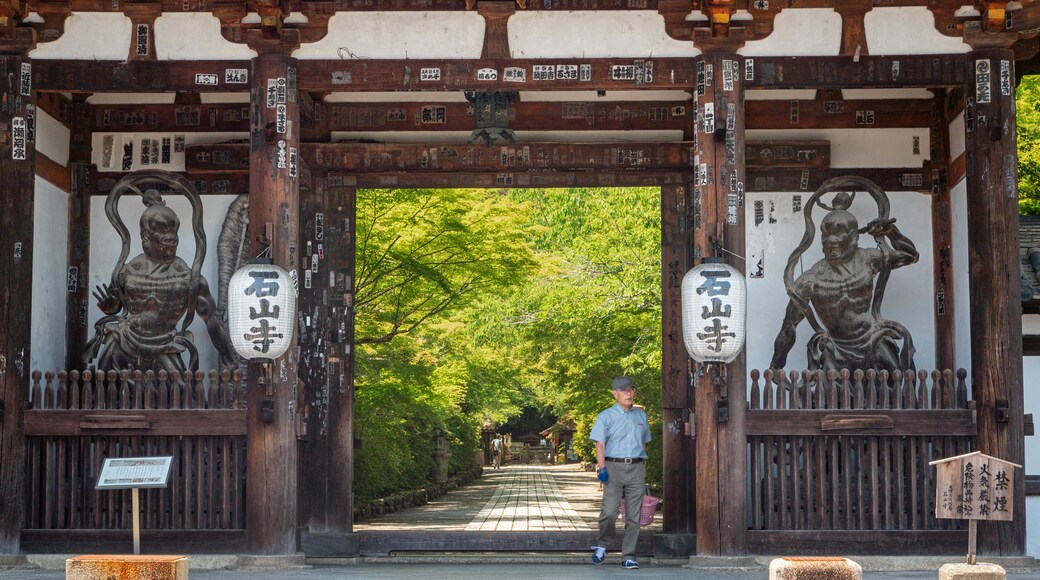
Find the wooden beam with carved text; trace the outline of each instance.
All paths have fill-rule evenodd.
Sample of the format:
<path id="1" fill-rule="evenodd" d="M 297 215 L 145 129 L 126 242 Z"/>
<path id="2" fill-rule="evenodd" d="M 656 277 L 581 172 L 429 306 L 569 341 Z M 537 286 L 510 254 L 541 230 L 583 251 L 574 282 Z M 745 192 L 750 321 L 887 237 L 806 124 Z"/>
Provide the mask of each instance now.
<path id="1" fill-rule="evenodd" d="M 667 143 L 582 144 L 540 143 L 500 144 L 490 148 L 480 145 L 458 144 L 303 144 L 300 157 L 315 170 L 344 171 L 363 173 L 376 173 L 410 171 L 427 172 L 500 172 L 549 170 L 553 171 L 656 172 L 689 171 L 691 161 L 691 144 L 684 142 Z M 189 145 L 186 154 L 186 168 L 190 172 L 218 171 L 223 172 L 248 170 L 248 143 Z"/>
<path id="2" fill-rule="evenodd" d="M 674 101 L 597 101 L 521 102 L 510 105 L 510 128 L 516 131 L 559 131 L 682 130 L 689 122 L 689 100 Z M 901 128 L 928 127 L 930 122 L 929 101 L 925 99 L 838 100 L 775 100 L 749 101 L 746 107 L 747 129 L 842 128 Z M 396 131 L 472 131 L 475 127 L 472 104 L 457 102 L 419 102 L 380 103 L 313 103 L 314 111 L 321 116 L 314 120 L 303 119 L 304 129 L 320 126 L 323 131 L 387 132 Z M 189 105 L 145 104 L 94 105 L 90 107 L 90 128 L 97 132 L 246 132 L 248 128 L 248 104 L 222 103 Z"/>
<path id="3" fill-rule="evenodd" d="M 692 58 L 613 58 L 561 59 L 465 59 L 300 60 L 297 84 L 299 90 L 312 92 L 485 90 L 492 91 L 616 90 L 687 90 L 696 84 L 696 60 Z M 906 56 L 828 57 L 805 59 L 794 57 L 757 57 L 743 59 L 743 77 L 749 89 L 946 87 L 964 83 L 968 69 L 965 55 L 910 55 Z M 164 92 L 175 91 L 248 92 L 242 71 L 248 66 L 242 61 L 79 61 L 43 60 L 33 63 L 34 88 L 44 92 Z"/>

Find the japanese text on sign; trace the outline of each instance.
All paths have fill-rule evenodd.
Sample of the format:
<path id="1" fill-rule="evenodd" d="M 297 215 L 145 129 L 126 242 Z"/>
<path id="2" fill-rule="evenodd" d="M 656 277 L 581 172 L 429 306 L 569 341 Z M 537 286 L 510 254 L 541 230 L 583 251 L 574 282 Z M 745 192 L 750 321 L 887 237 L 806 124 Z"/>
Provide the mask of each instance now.
<path id="1" fill-rule="evenodd" d="M 257 326 L 250 327 L 250 333 L 245 335 L 245 339 L 252 343 L 254 350 L 262 354 L 268 353 L 273 342 L 277 339 L 283 339 L 285 334 L 278 332 L 280 328 L 275 324 L 280 324 L 281 309 L 276 303 L 273 307 L 267 297 L 277 297 L 281 287 L 279 275 L 274 271 L 267 271 L 258 268 L 247 273 L 254 281 L 243 290 L 246 295 L 254 295 L 258 300 L 257 307 L 249 306 L 249 317 Z"/>
<path id="2" fill-rule="evenodd" d="M 1014 471 L 1016 464 L 976 452 L 933 462 L 936 466 L 936 519 L 997 520 L 1012 521 L 1012 500 L 1014 496 Z"/>
<path id="3" fill-rule="evenodd" d="M 703 327 L 703 331 L 696 334 L 698 339 L 704 341 L 710 350 L 717 353 L 722 351 L 723 344 L 736 336 L 734 332 L 728 332 L 728 323 L 723 325 L 724 319 L 732 317 L 732 306 L 723 302 L 724 298 L 730 295 L 731 284 L 726 278 L 730 278 L 730 272 L 724 269 L 715 270 L 707 269 L 699 274 L 705 279 L 696 289 L 697 294 L 710 298 L 710 306 L 702 306 L 701 318 L 711 323 Z"/>

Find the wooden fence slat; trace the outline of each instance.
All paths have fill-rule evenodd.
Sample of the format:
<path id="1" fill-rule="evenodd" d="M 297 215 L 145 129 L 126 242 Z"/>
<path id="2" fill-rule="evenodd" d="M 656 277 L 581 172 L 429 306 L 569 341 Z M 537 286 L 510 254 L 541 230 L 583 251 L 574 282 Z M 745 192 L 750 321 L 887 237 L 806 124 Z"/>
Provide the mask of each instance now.
<path id="1" fill-rule="evenodd" d="M 761 531 L 800 530 L 962 530 L 964 525 L 934 519 L 934 474 L 928 463 L 935 458 L 955 455 L 969 449 L 976 431 L 967 402 L 966 374 L 923 370 L 896 373 L 793 371 L 788 375 L 769 370 L 759 375 L 753 371 L 748 406 L 748 455 L 750 463 L 752 529 Z"/>

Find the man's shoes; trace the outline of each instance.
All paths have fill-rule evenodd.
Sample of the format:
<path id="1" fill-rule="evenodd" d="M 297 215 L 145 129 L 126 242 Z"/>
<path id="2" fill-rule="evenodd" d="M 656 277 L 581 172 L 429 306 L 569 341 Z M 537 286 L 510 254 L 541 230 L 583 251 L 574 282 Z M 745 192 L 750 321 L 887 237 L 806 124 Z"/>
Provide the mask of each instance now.
<path id="1" fill-rule="evenodd" d="M 592 562 L 595 564 L 600 564 L 604 561 L 606 553 L 606 549 L 598 546 L 593 546 Z"/>
<path id="2" fill-rule="evenodd" d="M 637 561 L 633 559 L 627 559 L 622 562 L 623 568 L 628 569 L 638 569 L 639 565 Z"/>

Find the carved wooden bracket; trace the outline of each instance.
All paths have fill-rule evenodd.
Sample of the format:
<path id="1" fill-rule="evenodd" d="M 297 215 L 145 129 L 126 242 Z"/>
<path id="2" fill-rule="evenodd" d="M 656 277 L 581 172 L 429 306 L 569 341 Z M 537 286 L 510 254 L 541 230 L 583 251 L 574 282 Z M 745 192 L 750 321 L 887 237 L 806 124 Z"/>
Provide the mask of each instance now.
<path id="1" fill-rule="evenodd" d="M 215 4 L 212 10 L 212 14 L 220 21 L 220 27 L 222 36 L 227 40 L 234 43 L 241 43 L 245 42 L 245 32 L 249 27 L 242 24 L 242 20 L 247 14 L 246 8 L 242 3 L 227 2 Z"/>
<path id="2" fill-rule="evenodd" d="M 465 9 L 468 11 L 473 9 L 477 4 L 477 0 L 465 0 Z M 515 0 L 515 5 L 522 9 L 526 9 L 526 0 Z M 485 2 L 485 4 L 512 4 L 501 0 L 490 1 L 490 0 Z"/>
<path id="3" fill-rule="evenodd" d="M 285 28 L 281 30 L 277 36 L 271 36 L 269 31 L 265 31 L 262 29 L 255 29 L 247 30 L 245 36 L 246 44 L 252 49 L 260 53 L 281 53 L 289 55 L 300 46 L 301 38 L 299 31 Z"/>
<path id="4" fill-rule="evenodd" d="M 703 0 L 701 4 L 701 11 L 708 17 L 711 30 L 711 37 L 725 37 L 729 36 L 730 29 L 732 18 L 735 13 L 736 7 L 734 0 Z"/>
<path id="5" fill-rule="evenodd" d="M 29 23 L 37 32 L 39 42 L 49 42 L 59 39 L 64 32 L 65 21 L 71 12 L 71 7 L 68 2 L 43 0 L 38 3 L 27 5 L 26 14 L 30 11 L 35 11 L 44 22 Z"/>
<path id="6" fill-rule="evenodd" d="M 132 25 L 132 35 L 128 60 L 156 60 L 155 37 L 155 21 L 162 13 L 162 4 L 155 2 L 134 2 L 125 4 L 124 12 L 131 21 Z"/>
<path id="7" fill-rule="evenodd" d="M 872 8 L 872 0 L 848 0 L 837 4 L 835 10 L 842 16 L 842 32 L 841 55 L 846 56 L 865 55 L 869 54 L 865 33 L 865 16 Z"/>
<path id="8" fill-rule="evenodd" d="M 486 24 L 482 52 L 482 58 L 497 58 L 506 59 L 510 58 L 507 24 L 508 20 L 515 12 L 515 7 L 513 3 L 501 2 L 482 2 L 477 7 L 477 11 L 484 19 Z"/>

